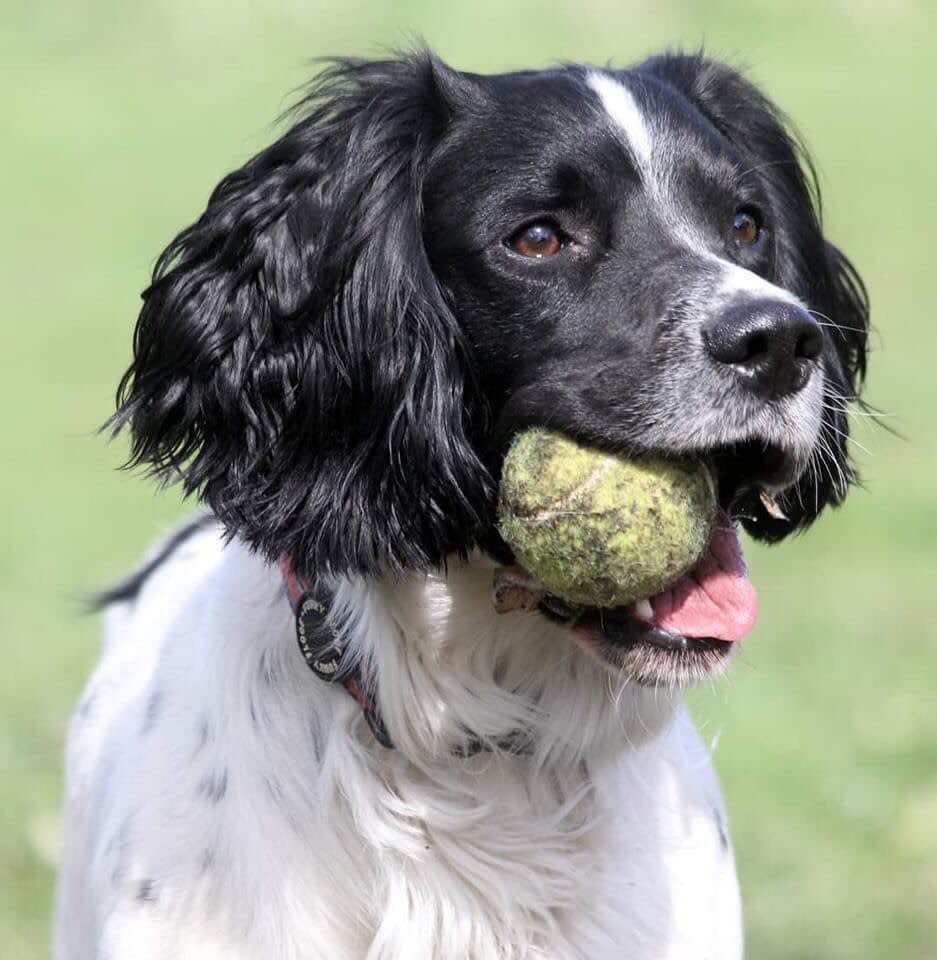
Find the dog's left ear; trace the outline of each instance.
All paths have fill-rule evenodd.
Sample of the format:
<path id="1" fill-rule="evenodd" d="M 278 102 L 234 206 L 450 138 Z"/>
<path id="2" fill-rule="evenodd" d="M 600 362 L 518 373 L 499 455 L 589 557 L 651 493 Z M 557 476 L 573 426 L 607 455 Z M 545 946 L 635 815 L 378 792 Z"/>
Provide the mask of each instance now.
<path id="1" fill-rule="evenodd" d="M 758 521 L 746 527 L 760 539 L 779 540 L 794 530 L 808 526 L 827 505 L 840 505 L 856 477 L 848 452 L 848 406 L 858 398 L 866 370 L 869 303 L 861 277 L 845 255 L 822 235 L 820 197 L 815 171 L 807 153 L 792 134 L 786 118 L 754 85 L 726 65 L 698 55 L 677 55 L 652 58 L 644 67 L 685 94 L 735 146 L 747 167 L 756 173 L 769 196 L 771 208 L 781 214 L 775 230 L 777 283 L 797 296 L 811 309 L 823 329 L 828 349 L 824 351 L 826 382 L 820 437 L 812 460 L 800 481 L 778 499 L 787 520 L 774 519 L 759 509 Z"/>
<path id="2" fill-rule="evenodd" d="M 450 551 L 467 551 L 478 532 L 490 482 L 469 441 L 473 399 L 470 361 L 457 324 L 429 264 L 421 235 L 422 181 L 429 158 L 471 81 L 420 52 L 395 61 L 336 61 L 320 75 L 303 107 L 304 115 L 282 138 L 218 184 L 202 216 L 175 239 L 159 260 L 138 321 L 132 363 L 122 381 L 112 427 L 131 426 L 133 463 L 146 462 L 163 478 L 176 479 L 207 502 L 227 527 L 271 558 L 287 550 L 300 574 L 366 572 L 437 566 Z"/>

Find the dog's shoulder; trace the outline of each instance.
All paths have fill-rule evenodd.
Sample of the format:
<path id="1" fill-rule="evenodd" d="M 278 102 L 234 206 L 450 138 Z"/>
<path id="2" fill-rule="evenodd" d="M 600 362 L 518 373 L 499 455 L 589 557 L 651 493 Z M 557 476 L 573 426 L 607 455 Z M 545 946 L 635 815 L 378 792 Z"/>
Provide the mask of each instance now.
<path id="1" fill-rule="evenodd" d="M 210 580 L 226 558 L 222 533 L 210 516 L 200 514 L 183 523 L 155 544 L 146 554 L 141 564 L 124 578 L 96 595 L 93 602 L 104 618 L 103 645 L 98 663 L 83 693 L 71 725 L 70 755 L 88 751 L 82 745 L 104 736 L 116 737 L 116 730 L 129 728 L 130 724 L 125 712 L 151 685 L 176 631 L 182 627 L 188 615 L 188 608 L 203 605 L 211 589 Z M 155 701 L 149 707 L 150 718 L 157 712 Z M 70 764 L 69 779 L 73 780 L 74 764 Z"/>
<path id="2" fill-rule="evenodd" d="M 198 514 L 153 546 L 137 569 L 97 598 L 105 626 L 101 654 L 70 723 L 66 762 L 66 819 L 70 825 L 63 854 L 56 918 L 57 957 L 94 957 L 109 925 L 114 926 L 128 909 L 134 913 L 134 930 L 166 908 L 167 892 L 161 878 L 177 876 L 180 888 L 197 892 L 199 878 L 213 859 L 212 824 L 228 784 L 212 684 L 224 684 L 225 670 L 257 633 L 253 627 L 278 596 L 279 583 L 263 560 L 237 541 L 228 539 L 213 518 Z M 166 835 L 173 824 L 178 835 Z"/>

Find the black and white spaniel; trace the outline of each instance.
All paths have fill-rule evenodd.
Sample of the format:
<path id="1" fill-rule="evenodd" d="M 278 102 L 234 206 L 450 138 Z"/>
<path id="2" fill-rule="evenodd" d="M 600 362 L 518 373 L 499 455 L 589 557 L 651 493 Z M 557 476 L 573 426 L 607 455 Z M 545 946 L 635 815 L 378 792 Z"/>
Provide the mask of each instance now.
<path id="1" fill-rule="evenodd" d="M 730 68 L 696 55 L 662 55 L 626 71 L 578 65 L 492 76 L 463 73 L 422 52 L 387 61 L 337 60 L 320 74 L 283 137 L 219 183 L 202 214 L 162 254 L 144 300 L 112 427 L 130 429 L 134 459 L 198 496 L 209 509 L 157 549 L 143 568 L 107 595 L 105 652 L 74 720 L 69 747 L 65 852 L 55 924 L 58 960 L 604 960 L 732 960 L 743 953 L 739 898 L 724 810 L 710 761 L 681 703 L 680 686 L 723 667 L 756 614 L 735 528 L 772 542 L 808 525 L 851 486 L 846 420 L 864 371 L 868 308 L 861 282 L 845 257 L 822 236 L 811 168 L 768 100 Z M 628 609 L 590 611 L 574 633 L 553 605 L 498 614 L 492 601 L 493 574 L 513 561 L 493 522 L 502 453 L 517 430 L 540 424 L 610 452 L 708 457 L 718 479 L 723 521 L 697 569 L 667 590 Z"/>

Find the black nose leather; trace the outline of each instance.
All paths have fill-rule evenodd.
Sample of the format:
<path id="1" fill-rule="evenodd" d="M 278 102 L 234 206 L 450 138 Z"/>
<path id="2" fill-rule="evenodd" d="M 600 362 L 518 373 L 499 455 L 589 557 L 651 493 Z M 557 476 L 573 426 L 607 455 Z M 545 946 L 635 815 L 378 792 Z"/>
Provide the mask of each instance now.
<path id="1" fill-rule="evenodd" d="M 822 329 L 806 310 L 794 304 L 766 299 L 733 305 L 704 325 L 702 333 L 706 351 L 717 362 L 731 367 L 746 386 L 754 392 L 769 399 L 775 399 L 801 390 L 808 381 L 823 347 Z"/>

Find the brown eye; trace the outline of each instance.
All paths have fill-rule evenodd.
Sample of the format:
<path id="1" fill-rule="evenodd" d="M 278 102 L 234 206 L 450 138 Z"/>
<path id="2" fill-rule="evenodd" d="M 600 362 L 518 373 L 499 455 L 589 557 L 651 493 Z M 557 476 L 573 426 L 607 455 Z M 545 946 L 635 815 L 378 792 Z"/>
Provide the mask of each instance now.
<path id="1" fill-rule="evenodd" d="M 541 258 L 554 256 L 562 249 L 563 245 L 559 230 L 547 221 L 538 221 L 523 228 L 512 237 L 509 242 L 510 247 L 522 256 L 534 258 Z"/>
<path id="2" fill-rule="evenodd" d="M 735 241 L 741 246 L 753 246 L 758 240 L 761 233 L 761 227 L 755 214 L 749 211 L 740 210 L 735 213 L 733 221 L 733 230 Z"/>

